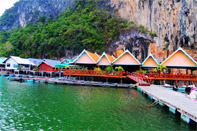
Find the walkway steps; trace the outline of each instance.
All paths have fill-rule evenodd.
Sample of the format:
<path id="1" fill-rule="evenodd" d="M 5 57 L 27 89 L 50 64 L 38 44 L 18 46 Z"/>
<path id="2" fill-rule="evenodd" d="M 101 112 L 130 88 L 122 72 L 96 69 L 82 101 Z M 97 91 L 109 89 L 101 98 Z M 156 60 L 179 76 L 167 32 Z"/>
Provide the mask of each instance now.
<path id="1" fill-rule="evenodd" d="M 178 111 L 181 115 L 181 118 L 188 123 L 192 122 L 190 121 L 192 120 L 196 122 L 197 124 L 197 101 L 191 100 L 185 94 L 171 90 L 159 85 L 152 85 L 148 86 L 139 86 L 138 89 L 144 93 L 146 93 L 149 97 L 150 98 L 154 99 L 160 103 L 160 105 L 165 105 L 169 107 L 169 110 L 175 113 Z"/>
<path id="2" fill-rule="evenodd" d="M 140 84 L 138 85 L 145 86 L 149 86 L 150 84 L 145 81 L 144 80 L 139 78 L 139 77 L 132 75 L 127 75 L 127 77 L 138 83 Z"/>

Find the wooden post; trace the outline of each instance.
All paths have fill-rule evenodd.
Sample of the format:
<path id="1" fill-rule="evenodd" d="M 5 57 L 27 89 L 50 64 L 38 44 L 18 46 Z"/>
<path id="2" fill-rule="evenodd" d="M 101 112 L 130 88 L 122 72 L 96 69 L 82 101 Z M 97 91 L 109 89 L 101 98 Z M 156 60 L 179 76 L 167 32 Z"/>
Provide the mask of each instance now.
<path id="1" fill-rule="evenodd" d="M 92 75 L 92 81 L 94 81 L 94 77 Z"/>

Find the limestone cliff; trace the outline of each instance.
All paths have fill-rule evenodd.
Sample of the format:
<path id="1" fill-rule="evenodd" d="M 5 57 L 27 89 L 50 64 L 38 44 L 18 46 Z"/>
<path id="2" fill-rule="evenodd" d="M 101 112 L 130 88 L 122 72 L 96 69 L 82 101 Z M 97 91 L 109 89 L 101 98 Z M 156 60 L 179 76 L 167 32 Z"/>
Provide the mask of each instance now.
<path id="1" fill-rule="evenodd" d="M 55 18 L 56 17 L 61 13 L 62 13 L 67 9 L 73 5 L 73 2 L 76 0 L 20 0 L 19 2 L 15 3 L 13 7 L 5 11 L 5 12 L 0 18 L 0 30 L 5 29 L 5 30 L 9 30 L 13 28 L 14 27 L 25 27 L 28 23 L 33 22 L 33 23 L 38 21 L 41 17 L 51 17 Z"/>
<path id="2" fill-rule="evenodd" d="M 130 48 L 133 53 L 142 61 L 146 57 L 148 53 L 151 53 L 157 57 L 160 62 L 180 46 L 184 48 L 191 56 L 197 60 L 197 28 L 196 30 L 197 24 L 196 18 L 197 16 L 197 0 L 111 0 L 111 5 L 117 12 L 119 14 L 124 18 L 134 22 L 139 25 L 141 24 L 148 28 L 149 31 L 154 31 L 157 33 L 157 37 L 154 37 L 154 41 L 151 41 L 145 37 L 139 37 L 140 35 L 139 33 L 135 34 L 131 33 L 120 36 L 120 41 L 113 44 L 119 45 L 119 49 Z"/>
<path id="3" fill-rule="evenodd" d="M 137 26 L 142 25 L 147 28 L 148 31 L 155 31 L 158 37 L 151 37 L 148 32 L 140 32 L 135 30 L 131 30 L 126 33 L 123 32 L 118 41 L 114 41 L 109 48 L 110 52 L 116 55 L 118 55 L 127 48 L 142 62 L 150 52 L 157 58 L 160 63 L 162 61 L 180 46 L 184 48 L 193 58 L 197 60 L 197 28 L 196 30 L 197 24 L 196 18 L 197 16 L 197 0 L 96 0 L 99 2 L 104 4 L 101 5 L 108 5 L 112 11 L 118 14 L 122 17 L 137 24 Z M 18 26 L 22 27 L 26 26 L 30 22 L 34 22 L 39 21 L 41 16 L 48 17 L 56 17 L 67 9 L 73 5 L 74 0 L 20 0 L 10 9 L 5 12 L 3 16 L 0 17 L 0 30 L 5 29 L 11 29 Z"/>

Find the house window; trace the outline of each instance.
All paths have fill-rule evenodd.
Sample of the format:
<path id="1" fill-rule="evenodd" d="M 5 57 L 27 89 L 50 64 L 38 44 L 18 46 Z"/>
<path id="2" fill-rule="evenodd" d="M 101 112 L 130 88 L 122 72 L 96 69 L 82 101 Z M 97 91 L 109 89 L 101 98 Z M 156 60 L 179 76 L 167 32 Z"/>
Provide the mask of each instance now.
<path id="1" fill-rule="evenodd" d="M 64 63 L 68 64 L 70 62 L 68 61 L 64 61 Z"/>
<path id="2" fill-rule="evenodd" d="M 45 69 L 45 67 L 41 67 L 41 71 L 44 71 Z"/>
<path id="3" fill-rule="evenodd" d="M 47 70 L 52 70 L 51 67 L 47 67 Z"/>
<path id="4" fill-rule="evenodd" d="M 7 67 L 10 67 L 10 63 L 7 63 Z"/>
<path id="5" fill-rule="evenodd" d="M 18 68 L 19 66 L 16 64 L 14 64 L 14 68 Z"/>

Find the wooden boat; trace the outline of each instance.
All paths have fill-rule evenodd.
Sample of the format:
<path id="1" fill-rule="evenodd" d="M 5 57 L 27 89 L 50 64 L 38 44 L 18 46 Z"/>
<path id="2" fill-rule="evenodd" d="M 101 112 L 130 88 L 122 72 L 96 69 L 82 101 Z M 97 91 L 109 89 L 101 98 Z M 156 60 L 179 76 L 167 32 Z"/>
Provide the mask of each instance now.
<path id="1" fill-rule="evenodd" d="M 167 88 L 172 90 L 173 88 L 173 86 L 169 84 L 164 84 L 163 86 Z"/>
<path id="2" fill-rule="evenodd" d="M 67 81 L 69 80 L 65 81 L 65 84 L 69 84 L 73 85 L 73 81 Z"/>
<path id="3" fill-rule="evenodd" d="M 56 84 L 66 84 L 64 81 L 60 80 L 56 80 L 56 82 L 55 80 Z"/>
<path id="4" fill-rule="evenodd" d="M 113 87 L 117 87 L 118 84 L 116 83 L 112 83 L 108 86 Z"/>
<path id="5" fill-rule="evenodd" d="M 49 84 L 55 84 L 56 83 L 56 79 L 54 78 L 50 78 L 52 79 L 47 79 L 45 82 Z"/>
<path id="6" fill-rule="evenodd" d="M 101 86 L 102 84 L 102 82 L 91 82 L 91 85 L 94 86 Z"/>
<path id="7" fill-rule="evenodd" d="M 9 80 L 12 81 L 18 81 L 23 82 L 24 80 L 20 77 L 10 77 Z"/>
<path id="8" fill-rule="evenodd" d="M 169 87 L 174 87 L 172 85 L 168 84 L 164 84 L 163 86 L 168 88 Z"/>
<path id="9" fill-rule="evenodd" d="M 118 84 L 117 87 L 125 88 L 129 88 L 130 86 L 130 84 Z"/>
<path id="10" fill-rule="evenodd" d="M 25 82 L 34 82 L 34 80 L 32 79 L 24 79 Z"/>
<path id="11" fill-rule="evenodd" d="M 187 88 L 183 87 L 179 87 L 178 85 L 174 85 L 173 87 L 173 85 L 165 84 L 164 87 L 165 87 L 172 90 L 180 92 L 185 92 L 185 89 Z"/>
<path id="12" fill-rule="evenodd" d="M 131 84 L 130 83 L 129 88 L 136 88 L 136 90 L 139 85 L 139 83 L 135 83 L 137 84 Z"/>
<path id="13" fill-rule="evenodd" d="M 6 74 L 1 74 L 1 77 L 5 77 L 9 75 Z"/>

